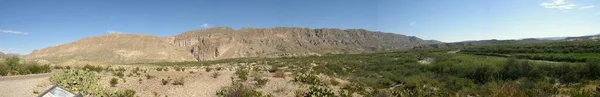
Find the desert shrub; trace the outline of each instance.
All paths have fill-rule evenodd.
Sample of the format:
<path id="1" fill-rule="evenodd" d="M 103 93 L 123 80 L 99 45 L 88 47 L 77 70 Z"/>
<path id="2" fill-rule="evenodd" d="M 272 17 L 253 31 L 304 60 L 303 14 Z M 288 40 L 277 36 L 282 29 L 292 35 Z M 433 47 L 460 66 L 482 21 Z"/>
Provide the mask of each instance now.
<path id="1" fill-rule="evenodd" d="M 205 71 L 208 72 L 212 71 L 212 68 L 208 67 L 207 68 L 206 66 Z"/>
<path id="2" fill-rule="evenodd" d="M 270 97 L 273 95 L 266 95 L 260 92 L 255 90 L 255 89 L 251 87 L 245 86 L 242 84 L 238 83 L 234 83 L 233 86 L 229 87 L 225 87 L 218 90 L 217 89 L 216 95 L 220 97 Z"/>
<path id="3" fill-rule="evenodd" d="M 15 67 L 19 64 L 20 58 L 16 56 L 9 56 L 11 57 L 6 57 L 4 60 L 4 64 L 8 66 L 9 69 L 14 70 L 15 68 L 13 67 Z"/>
<path id="4" fill-rule="evenodd" d="M 181 67 L 174 67 L 175 71 L 185 71 L 185 69 Z"/>
<path id="5" fill-rule="evenodd" d="M 326 88 L 311 86 L 307 92 L 303 94 L 303 96 L 301 97 L 335 97 L 334 93 L 330 89 Z"/>
<path id="6" fill-rule="evenodd" d="M 161 80 L 162 85 L 167 85 L 170 81 L 172 79 L 167 79 L 165 80 L 164 78 L 162 79 Z"/>
<path id="7" fill-rule="evenodd" d="M 163 67 L 157 67 L 156 70 L 159 71 L 163 71 Z"/>
<path id="8" fill-rule="evenodd" d="M 218 71 L 220 71 L 224 68 L 220 67 L 217 67 L 216 70 Z"/>
<path id="9" fill-rule="evenodd" d="M 93 66 L 91 65 L 87 64 L 81 69 L 86 70 L 100 72 L 104 71 L 104 68 L 101 66 Z"/>
<path id="10" fill-rule="evenodd" d="M 585 64 L 585 68 L 588 69 L 584 72 L 586 73 L 585 76 L 589 79 L 596 79 L 600 78 L 600 60 L 587 60 L 589 61 Z"/>
<path id="11" fill-rule="evenodd" d="M 78 91 L 82 93 L 83 94 L 101 94 L 106 92 L 104 86 L 103 88 L 100 84 L 99 86 L 98 80 L 101 79 L 92 72 L 83 70 L 77 70 L 71 69 L 73 70 L 65 70 L 64 72 L 58 73 L 49 78 L 49 79 L 52 83 L 57 84 L 70 90 L 71 91 Z"/>
<path id="12" fill-rule="evenodd" d="M 113 75 L 119 77 L 119 78 L 123 78 L 125 75 L 124 76 L 123 72 L 119 71 L 115 72 L 113 72 Z"/>
<path id="13" fill-rule="evenodd" d="M 182 77 L 178 78 L 176 78 L 173 82 L 172 84 L 175 85 L 184 85 L 185 81 L 186 80 Z"/>
<path id="14" fill-rule="evenodd" d="M 17 57 L 14 56 L 10 57 L 6 57 L 4 60 L 3 64 L 0 64 L 0 76 L 13 75 L 20 75 L 31 74 L 44 73 L 51 72 L 52 69 L 50 65 L 41 65 L 39 64 L 40 63 L 28 61 L 30 62 L 19 63 L 20 59 Z"/>
<path id="15" fill-rule="evenodd" d="M 527 97 L 527 95 L 523 92 L 521 90 L 517 85 L 513 84 L 507 83 L 496 89 L 492 91 L 492 97 Z"/>
<path id="16" fill-rule="evenodd" d="M 393 96 L 391 92 L 387 90 L 383 89 L 379 89 L 374 91 L 373 90 L 372 96 L 375 97 L 392 97 Z"/>
<path id="17" fill-rule="evenodd" d="M 278 71 L 279 71 L 277 67 L 273 66 L 267 71 L 270 73 L 274 73 Z"/>
<path id="18" fill-rule="evenodd" d="M 6 76 L 8 74 L 8 70 L 6 66 L 5 65 L 0 63 L 0 76 Z"/>
<path id="19" fill-rule="evenodd" d="M 298 82 L 299 82 L 312 85 L 322 85 L 325 83 L 322 83 L 319 77 L 314 74 L 310 73 L 302 73 L 297 75 L 296 75 L 293 80 L 293 81 Z"/>
<path id="20" fill-rule="evenodd" d="M 146 79 L 151 79 L 156 77 L 154 76 L 147 74 L 145 75 Z"/>
<path id="21" fill-rule="evenodd" d="M 336 80 L 332 78 L 333 79 L 330 79 L 331 86 L 332 85 L 336 86 L 339 85 L 339 82 Z"/>
<path id="22" fill-rule="evenodd" d="M 35 62 L 28 62 L 24 63 L 28 66 L 25 67 L 29 70 L 27 71 L 32 74 L 43 73 L 51 72 L 51 68 L 52 69 L 49 65 L 45 64 L 47 65 L 39 65 L 39 63 Z"/>
<path id="23" fill-rule="evenodd" d="M 255 80 L 257 81 L 257 85 L 259 86 L 263 86 L 266 85 L 266 84 L 269 80 L 266 78 L 256 78 Z"/>
<path id="24" fill-rule="evenodd" d="M 276 73 L 275 71 L 275 76 L 273 77 L 280 78 L 285 78 L 285 72 L 281 71 L 277 71 Z"/>
<path id="25" fill-rule="evenodd" d="M 250 70 L 244 69 L 238 69 L 235 73 L 239 79 L 243 80 L 241 81 L 246 81 L 248 79 L 249 71 Z"/>
<path id="26" fill-rule="evenodd" d="M 113 71 L 118 71 L 123 72 L 127 70 L 123 67 L 120 67 L 116 69 Z"/>
<path id="27" fill-rule="evenodd" d="M 110 97 L 135 97 L 136 92 L 135 90 L 127 89 L 126 90 L 122 90 L 114 92 Z"/>
<path id="28" fill-rule="evenodd" d="M 215 72 L 213 73 L 212 73 L 211 77 L 215 78 L 219 78 L 217 77 L 221 75 L 220 74 L 219 72 Z"/>
<path id="29" fill-rule="evenodd" d="M 109 83 L 110 83 L 111 87 L 115 87 L 116 85 L 117 83 L 118 85 L 118 79 L 116 78 L 112 78 Z"/>

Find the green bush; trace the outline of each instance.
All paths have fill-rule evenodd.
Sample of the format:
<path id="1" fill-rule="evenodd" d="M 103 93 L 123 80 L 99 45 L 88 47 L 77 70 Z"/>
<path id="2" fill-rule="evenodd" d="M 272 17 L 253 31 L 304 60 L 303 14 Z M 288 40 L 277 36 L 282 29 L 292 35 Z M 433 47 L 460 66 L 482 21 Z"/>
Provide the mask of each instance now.
<path id="1" fill-rule="evenodd" d="M 304 94 L 302 97 L 335 97 L 335 95 L 331 90 L 327 88 L 323 88 L 319 87 L 311 86 L 307 92 L 305 93 Z"/>
<path id="2" fill-rule="evenodd" d="M 83 70 L 76 70 L 72 69 L 70 70 L 65 70 L 64 72 L 58 73 L 49 78 L 49 79 L 52 83 L 57 84 L 70 90 L 71 91 L 76 91 L 80 92 L 85 95 L 88 94 L 102 94 L 106 92 L 106 89 L 100 85 L 99 86 L 98 80 L 101 79 L 92 72 Z"/>
<path id="3" fill-rule="evenodd" d="M 118 93 L 115 94 L 117 94 L 116 97 L 135 97 L 136 91 L 135 90 L 127 89 L 125 90 L 116 92 Z"/>
<path id="4" fill-rule="evenodd" d="M 248 79 L 249 71 L 250 70 L 245 69 L 241 68 L 243 69 L 238 69 L 235 73 L 239 79 L 243 80 L 241 81 L 246 81 Z"/>
<path id="5" fill-rule="evenodd" d="M 44 73 L 51 72 L 52 68 L 48 65 L 40 65 L 39 63 L 35 62 L 26 62 L 22 63 L 18 62 L 21 60 L 17 57 L 13 56 L 11 57 L 6 57 L 4 60 L 3 64 L 0 64 L 0 76 L 13 75 L 22 75 L 31 74 Z"/>
<path id="6" fill-rule="evenodd" d="M 105 71 L 103 70 L 106 69 L 101 66 L 92 66 L 88 64 L 84 66 L 83 69 L 83 70 L 87 70 L 99 72 Z"/>
<path id="7" fill-rule="evenodd" d="M 299 82 L 312 85 L 324 85 L 324 82 L 323 84 L 319 77 L 314 74 L 310 73 L 302 73 L 297 75 L 296 75 L 293 80 L 293 81 L 298 82 Z"/>
<path id="8" fill-rule="evenodd" d="M 227 87 L 217 90 L 216 95 L 219 97 L 272 97 L 272 95 L 266 95 L 262 93 L 257 91 L 251 87 L 245 86 L 243 84 L 235 83 L 234 82 L 233 86 L 229 87 Z"/>
<path id="9" fill-rule="evenodd" d="M 6 76 L 8 73 L 8 69 L 4 64 L 0 63 L 0 76 Z"/>

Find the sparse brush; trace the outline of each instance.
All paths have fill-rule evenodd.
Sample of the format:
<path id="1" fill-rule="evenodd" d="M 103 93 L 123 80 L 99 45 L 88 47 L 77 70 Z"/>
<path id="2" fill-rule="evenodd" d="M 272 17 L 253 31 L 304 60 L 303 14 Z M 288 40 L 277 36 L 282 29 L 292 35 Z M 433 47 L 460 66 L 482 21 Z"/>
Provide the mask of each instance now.
<path id="1" fill-rule="evenodd" d="M 118 84 L 118 79 L 116 78 L 112 78 L 110 81 L 111 87 L 116 87 L 116 84 Z"/>
<path id="2" fill-rule="evenodd" d="M 207 68 L 206 66 L 205 71 L 208 72 L 212 71 L 212 68 L 208 67 Z"/>
<path id="3" fill-rule="evenodd" d="M 248 79 L 248 75 L 249 71 L 246 69 L 245 69 L 241 68 L 243 69 L 238 69 L 235 73 L 239 79 L 240 78 L 242 81 L 246 81 Z"/>
<path id="4" fill-rule="evenodd" d="M 179 77 L 181 78 L 176 78 L 173 82 L 172 84 L 175 85 L 184 85 L 185 81 L 184 77 Z"/>
<path id="5" fill-rule="evenodd" d="M 164 80 L 166 79 L 161 79 L 162 86 L 163 85 L 167 85 L 171 79 L 168 79 Z"/>
<path id="6" fill-rule="evenodd" d="M 148 74 L 145 75 L 146 79 L 151 79 L 156 77 L 154 76 L 152 76 Z"/>
<path id="7" fill-rule="evenodd" d="M 308 91 L 304 93 L 304 97 L 335 97 L 335 96 L 331 89 L 330 89 L 323 87 L 319 87 L 311 86 Z"/>
<path id="8" fill-rule="evenodd" d="M 214 72 L 211 77 L 215 78 L 219 78 L 217 77 L 221 75 L 220 74 L 219 72 Z"/>
<path id="9" fill-rule="evenodd" d="M 118 72 L 113 72 L 114 77 L 115 76 L 119 76 L 118 77 L 122 78 L 126 75 L 123 74 L 123 72 L 116 71 Z"/>
<path id="10" fill-rule="evenodd" d="M 269 80 L 266 78 L 259 78 L 254 80 L 258 81 L 257 82 L 257 85 L 261 87 L 265 85 L 266 85 L 266 84 Z"/>
<path id="11" fill-rule="evenodd" d="M 183 67 L 174 67 L 175 71 L 183 71 L 182 68 Z"/>
<path id="12" fill-rule="evenodd" d="M 253 88 L 248 86 L 244 86 L 243 84 L 238 83 L 234 83 L 233 86 L 229 87 L 222 88 L 217 91 L 216 94 L 217 96 L 222 97 L 271 97 L 273 96 L 268 94 L 266 95 L 264 94 L 258 91 L 257 91 Z"/>

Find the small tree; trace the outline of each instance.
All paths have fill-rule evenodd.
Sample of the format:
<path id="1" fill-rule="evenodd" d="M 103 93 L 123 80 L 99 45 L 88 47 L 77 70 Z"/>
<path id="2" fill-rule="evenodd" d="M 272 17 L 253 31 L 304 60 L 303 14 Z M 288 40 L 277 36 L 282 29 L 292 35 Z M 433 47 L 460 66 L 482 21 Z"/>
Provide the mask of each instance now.
<path id="1" fill-rule="evenodd" d="M 17 68 L 15 68 L 19 63 L 20 60 L 19 57 L 15 56 L 9 56 L 11 57 L 6 57 L 4 62 L 8 67 L 10 70 L 14 70 Z"/>

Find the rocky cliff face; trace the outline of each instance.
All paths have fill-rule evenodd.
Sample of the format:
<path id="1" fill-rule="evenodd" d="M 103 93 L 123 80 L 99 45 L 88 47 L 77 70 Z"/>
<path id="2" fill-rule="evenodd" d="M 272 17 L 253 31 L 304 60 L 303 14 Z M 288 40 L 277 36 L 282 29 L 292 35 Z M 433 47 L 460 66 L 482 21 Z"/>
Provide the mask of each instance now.
<path id="1" fill-rule="evenodd" d="M 363 53 L 407 48 L 411 48 L 419 44 L 428 44 L 436 41 L 425 41 L 417 37 L 395 34 L 369 31 L 362 29 L 349 29 L 345 30 L 332 28 L 315 29 L 291 27 L 261 28 L 244 28 L 237 30 L 227 27 L 219 27 L 200 30 L 195 30 L 186 32 L 176 36 L 162 38 L 172 44 L 185 49 L 194 56 L 194 58 L 200 61 L 245 57 L 271 57 L 294 56 L 300 56 L 345 53 Z"/>
<path id="2" fill-rule="evenodd" d="M 168 43 L 162 39 L 156 36 L 135 34 L 131 35 L 119 34 L 109 34 L 109 35 L 85 38 L 75 42 L 46 48 L 34 51 L 25 57 L 29 59 L 40 59 L 61 62 L 74 60 L 81 61 L 99 62 L 106 63 L 126 63 L 170 61 L 195 61 L 191 54 L 186 51 Z"/>

